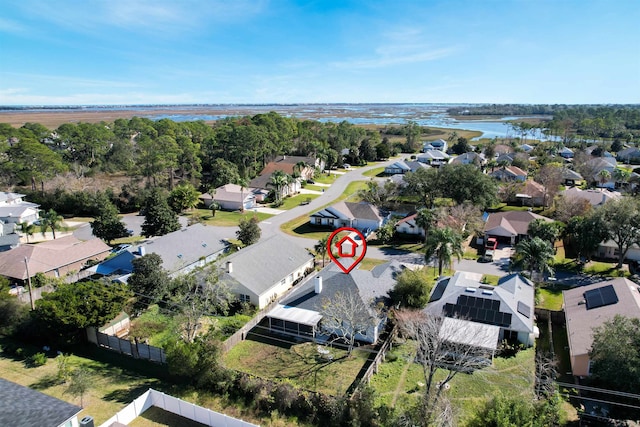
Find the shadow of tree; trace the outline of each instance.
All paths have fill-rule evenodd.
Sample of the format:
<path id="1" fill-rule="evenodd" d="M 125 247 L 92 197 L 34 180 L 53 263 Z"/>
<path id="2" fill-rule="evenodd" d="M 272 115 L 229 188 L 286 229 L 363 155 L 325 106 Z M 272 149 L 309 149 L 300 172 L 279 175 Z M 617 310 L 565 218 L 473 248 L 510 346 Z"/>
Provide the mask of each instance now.
<path id="1" fill-rule="evenodd" d="M 46 375 L 38 380 L 38 381 L 30 385 L 29 387 L 36 390 L 44 390 L 49 388 L 64 383 L 55 375 Z"/>
<path id="2" fill-rule="evenodd" d="M 103 400 L 111 401 L 128 404 L 148 390 L 149 388 L 153 388 L 157 383 L 154 381 L 147 381 L 142 384 L 133 387 L 118 389 L 104 395 Z"/>

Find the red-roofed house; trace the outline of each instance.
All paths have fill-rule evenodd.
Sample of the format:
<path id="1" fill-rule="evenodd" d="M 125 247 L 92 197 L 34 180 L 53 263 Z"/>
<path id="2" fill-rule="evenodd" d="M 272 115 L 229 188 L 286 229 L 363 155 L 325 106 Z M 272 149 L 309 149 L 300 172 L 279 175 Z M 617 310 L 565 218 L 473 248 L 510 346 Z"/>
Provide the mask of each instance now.
<path id="1" fill-rule="evenodd" d="M 529 224 L 536 219 L 541 219 L 550 222 L 553 220 L 534 213 L 526 211 L 511 211 L 507 212 L 501 212 L 491 213 L 488 217 L 484 229 L 485 241 L 490 237 L 494 237 L 501 241 L 509 240 L 511 246 L 523 238 L 528 236 L 528 232 Z"/>

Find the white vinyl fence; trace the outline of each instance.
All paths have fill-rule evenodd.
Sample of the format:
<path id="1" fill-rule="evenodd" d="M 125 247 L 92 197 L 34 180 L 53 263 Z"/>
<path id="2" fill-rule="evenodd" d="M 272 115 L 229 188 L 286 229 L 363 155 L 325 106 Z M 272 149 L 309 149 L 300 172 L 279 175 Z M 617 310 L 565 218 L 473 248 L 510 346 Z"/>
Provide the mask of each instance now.
<path id="1" fill-rule="evenodd" d="M 100 426 L 101 427 L 108 427 L 115 422 L 127 425 L 149 408 L 154 406 L 188 419 L 198 422 L 211 427 L 259 427 L 259 426 L 204 408 L 152 389 L 149 389 L 127 406 Z"/>

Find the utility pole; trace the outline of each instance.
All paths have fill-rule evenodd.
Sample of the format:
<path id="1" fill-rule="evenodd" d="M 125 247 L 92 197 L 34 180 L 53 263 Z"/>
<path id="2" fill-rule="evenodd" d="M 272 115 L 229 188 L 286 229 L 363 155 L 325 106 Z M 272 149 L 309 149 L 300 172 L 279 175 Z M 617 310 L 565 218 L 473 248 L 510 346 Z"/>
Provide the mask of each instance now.
<path id="1" fill-rule="evenodd" d="M 35 310 L 34 300 L 33 298 L 32 285 L 31 278 L 29 272 L 27 256 L 26 258 L 25 256 L 24 261 L 26 269 L 29 293 L 31 308 L 33 310 Z"/>

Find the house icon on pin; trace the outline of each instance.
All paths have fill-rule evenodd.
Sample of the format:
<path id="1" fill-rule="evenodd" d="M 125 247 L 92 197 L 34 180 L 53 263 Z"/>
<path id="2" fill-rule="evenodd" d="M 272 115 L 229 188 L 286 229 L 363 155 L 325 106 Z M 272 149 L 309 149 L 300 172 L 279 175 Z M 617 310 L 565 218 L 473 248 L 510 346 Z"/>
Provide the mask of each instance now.
<path id="1" fill-rule="evenodd" d="M 356 254 L 356 249 L 358 245 L 351 237 L 346 236 L 339 240 L 337 244 L 338 252 L 339 257 L 354 257 Z"/>

